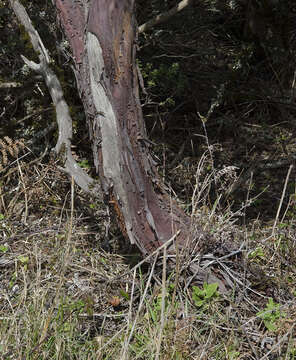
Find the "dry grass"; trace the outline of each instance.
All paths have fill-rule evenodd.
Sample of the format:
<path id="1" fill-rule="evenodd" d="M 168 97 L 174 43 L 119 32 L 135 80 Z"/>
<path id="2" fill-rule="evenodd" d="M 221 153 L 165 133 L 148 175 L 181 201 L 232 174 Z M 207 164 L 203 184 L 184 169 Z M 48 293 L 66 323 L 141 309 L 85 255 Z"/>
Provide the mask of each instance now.
<path id="1" fill-rule="evenodd" d="M 127 257 L 103 251 L 100 245 L 104 239 L 106 218 L 103 206 L 84 199 L 81 193 L 50 165 L 35 164 L 28 166 L 21 160 L 5 171 L 13 171 L 14 176 L 3 176 L 1 186 L 0 258 L 0 355 L 2 359 L 218 359 L 296 359 L 296 334 L 294 325 L 296 321 L 296 250 L 295 221 L 279 217 L 277 223 L 264 224 L 255 220 L 250 226 L 238 225 L 235 220 L 245 216 L 245 210 L 253 200 L 248 197 L 242 207 L 234 212 L 223 201 L 223 192 L 229 188 L 229 182 L 236 180 L 235 168 L 230 167 L 220 171 L 208 171 L 207 164 L 211 163 L 211 154 L 207 152 L 194 167 L 194 186 L 191 202 L 185 206 L 192 214 L 192 223 L 202 223 L 205 230 L 212 232 L 216 239 L 215 246 L 209 246 L 202 256 L 182 258 L 182 254 L 177 255 L 176 267 L 172 270 L 168 264 L 165 245 L 154 257 L 151 265 L 144 264 L 131 267 Z M 189 272 L 189 267 L 197 262 L 202 270 L 211 269 L 226 285 L 228 293 L 217 292 L 197 303 L 197 287 L 204 288 Z M 213 183 L 217 193 L 216 200 L 212 205 L 208 200 Z M 113 225 L 113 250 L 119 247 L 116 237 L 116 229 Z M 268 309 L 269 297 L 274 301 Z M 275 216 L 278 204 L 274 204 Z"/>

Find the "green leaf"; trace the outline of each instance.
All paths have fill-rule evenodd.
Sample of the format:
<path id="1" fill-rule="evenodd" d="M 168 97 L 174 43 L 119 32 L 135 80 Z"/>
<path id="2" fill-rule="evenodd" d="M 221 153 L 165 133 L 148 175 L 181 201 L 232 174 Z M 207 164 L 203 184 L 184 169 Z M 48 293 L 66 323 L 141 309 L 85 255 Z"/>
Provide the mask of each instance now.
<path id="1" fill-rule="evenodd" d="M 0 246 L 0 252 L 5 253 L 7 252 L 9 248 L 7 246 L 1 245 Z"/>
<path id="2" fill-rule="evenodd" d="M 263 320 L 265 326 L 268 330 L 274 332 L 277 328 L 277 322 L 280 318 L 285 316 L 285 314 L 280 312 L 280 304 L 275 303 L 273 299 L 269 298 L 268 302 L 264 310 L 258 312 L 257 315 L 259 317 Z"/>
<path id="3" fill-rule="evenodd" d="M 218 288 L 218 284 L 216 283 L 209 284 L 205 283 L 204 282 L 204 286 L 205 292 L 206 292 L 205 297 L 208 299 L 214 296 Z"/>
<path id="4" fill-rule="evenodd" d="M 18 259 L 22 264 L 27 264 L 29 260 L 29 257 L 27 256 L 20 255 L 19 254 Z"/>
<path id="5" fill-rule="evenodd" d="M 200 287 L 194 286 L 193 287 L 193 295 L 197 297 L 203 297 L 204 295 L 204 291 L 199 288 Z"/>
<path id="6" fill-rule="evenodd" d="M 130 297 L 128 293 L 121 289 L 120 290 L 120 295 L 127 300 L 130 300 Z"/>
<path id="7" fill-rule="evenodd" d="M 202 307 L 204 305 L 205 301 L 201 299 L 194 299 L 195 305 L 197 307 Z"/>
<path id="8" fill-rule="evenodd" d="M 90 169 L 88 168 L 90 168 L 90 164 L 89 164 L 88 160 L 83 160 L 79 162 L 78 161 L 78 165 L 82 168 Z"/>
<path id="9" fill-rule="evenodd" d="M 148 304 L 147 303 L 148 307 L 147 305 L 150 315 L 151 318 L 154 323 L 157 321 L 157 314 L 152 307 Z"/>
<path id="10" fill-rule="evenodd" d="M 260 247 L 258 247 L 247 256 L 251 259 L 260 258 L 264 258 L 264 252 L 262 248 Z"/>
<path id="11" fill-rule="evenodd" d="M 289 224 L 283 223 L 279 223 L 278 226 L 280 229 L 286 228 L 290 225 Z"/>
<path id="12" fill-rule="evenodd" d="M 194 301 L 196 306 L 199 307 L 203 306 L 205 304 L 215 296 L 217 295 L 218 284 L 216 283 L 210 284 L 204 283 L 203 285 L 203 289 L 198 288 L 200 287 L 193 286 L 192 288 L 193 290 L 192 297 Z"/>
<path id="13" fill-rule="evenodd" d="M 269 331 L 273 331 L 272 332 L 277 330 L 277 326 L 273 323 L 275 322 L 264 320 L 264 323 L 266 327 Z"/>

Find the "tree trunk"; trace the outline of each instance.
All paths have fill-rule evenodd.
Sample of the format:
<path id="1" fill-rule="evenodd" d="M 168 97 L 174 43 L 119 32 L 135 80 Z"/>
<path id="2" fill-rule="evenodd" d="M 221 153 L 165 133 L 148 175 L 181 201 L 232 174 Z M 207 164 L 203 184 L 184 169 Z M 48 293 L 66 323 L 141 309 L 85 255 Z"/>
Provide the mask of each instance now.
<path id="1" fill-rule="evenodd" d="M 114 207 L 122 231 L 132 244 L 136 244 L 144 255 L 149 254 L 167 241 L 179 230 L 178 243 L 185 248 L 190 232 L 190 219 L 167 194 L 157 174 L 149 153 L 149 143 L 147 139 L 139 97 L 138 80 L 136 61 L 136 33 L 137 29 L 134 10 L 134 0 L 92 0 L 88 5 L 86 1 L 55 0 L 59 20 L 71 46 L 78 88 L 87 116 L 90 136 L 96 169 L 99 174 L 106 201 Z M 174 244 L 170 249 L 174 251 Z"/>

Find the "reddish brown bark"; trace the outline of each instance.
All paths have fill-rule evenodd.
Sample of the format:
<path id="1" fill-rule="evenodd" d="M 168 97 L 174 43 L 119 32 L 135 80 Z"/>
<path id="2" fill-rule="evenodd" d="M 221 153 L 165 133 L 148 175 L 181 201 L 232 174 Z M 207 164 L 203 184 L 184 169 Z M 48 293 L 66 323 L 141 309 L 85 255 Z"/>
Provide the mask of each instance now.
<path id="1" fill-rule="evenodd" d="M 104 193 L 109 202 L 114 206 L 122 231 L 132 243 L 136 243 L 144 255 L 150 253 L 172 237 L 177 230 L 181 230 L 178 241 L 184 246 L 190 230 L 190 220 L 168 195 L 163 188 L 150 157 L 141 107 L 139 101 L 138 80 L 135 59 L 136 25 L 133 0 L 92 0 L 88 10 L 85 2 L 70 0 L 55 0 L 60 22 L 72 48 L 79 92 L 87 114 L 95 164 L 101 180 Z M 93 60 L 93 54 L 98 54 L 98 70 Z M 99 110 L 99 104 L 103 105 L 104 113 Z M 112 161 L 112 151 L 115 157 Z"/>

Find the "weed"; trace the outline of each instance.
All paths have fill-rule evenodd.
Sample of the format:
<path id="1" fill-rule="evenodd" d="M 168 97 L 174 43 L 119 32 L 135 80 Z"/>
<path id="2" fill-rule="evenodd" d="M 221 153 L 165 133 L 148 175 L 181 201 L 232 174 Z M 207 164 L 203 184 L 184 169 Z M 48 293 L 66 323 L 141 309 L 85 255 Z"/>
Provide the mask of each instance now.
<path id="1" fill-rule="evenodd" d="M 256 249 L 250 252 L 248 256 L 250 260 L 251 259 L 257 260 L 259 259 L 263 259 L 265 256 L 264 252 L 262 247 L 257 247 Z"/>
<path id="2" fill-rule="evenodd" d="M 276 331 L 278 327 L 277 326 L 278 321 L 280 318 L 285 316 L 285 315 L 280 309 L 280 304 L 275 303 L 273 299 L 269 298 L 268 302 L 264 310 L 257 312 L 257 316 L 262 319 L 266 328 L 271 332 L 272 332 Z"/>
<path id="3" fill-rule="evenodd" d="M 80 160 L 82 161 L 78 162 L 78 165 L 82 168 L 86 169 L 90 169 L 91 166 L 90 165 L 87 159 L 83 159 L 85 160 Z"/>
<path id="4" fill-rule="evenodd" d="M 215 283 L 210 284 L 204 283 L 202 289 L 196 286 L 192 286 L 193 290 L 192 297 L 196 306 L 199 307 L 203 307 L 209 304 L 213 299 L 218 297 L 218 285 L 219 284 Z"/>
<path id="5" fill-rule="evenodd" d="M 1 253 L 5 253 L 10 249 L 5 245 L 0 245 L 0 251 Z"/>

